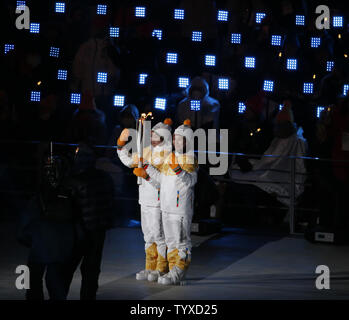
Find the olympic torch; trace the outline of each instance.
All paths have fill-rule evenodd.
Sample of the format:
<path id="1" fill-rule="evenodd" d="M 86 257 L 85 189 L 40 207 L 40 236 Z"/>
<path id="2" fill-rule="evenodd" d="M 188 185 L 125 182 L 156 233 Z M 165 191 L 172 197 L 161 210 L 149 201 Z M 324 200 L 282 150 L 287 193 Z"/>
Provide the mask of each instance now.
<path id="1" fill-rule="evenodd" d="M 143 164 L 141 160 L 143 157 L 144 141 L 144 137 L 146 137 L 146 131 L 145 133 L 146 128 L 144 125 L 144 121 L 148 119 L 150 117 L 152 120 L 152 113 L 150 112 L 147 114 L 143 113 L 137 123 L 137 143 L 138 163 L 138 168 L 142 168 Z M 142 185 L 142 178 L 138 176 L 138 185 Z"/>

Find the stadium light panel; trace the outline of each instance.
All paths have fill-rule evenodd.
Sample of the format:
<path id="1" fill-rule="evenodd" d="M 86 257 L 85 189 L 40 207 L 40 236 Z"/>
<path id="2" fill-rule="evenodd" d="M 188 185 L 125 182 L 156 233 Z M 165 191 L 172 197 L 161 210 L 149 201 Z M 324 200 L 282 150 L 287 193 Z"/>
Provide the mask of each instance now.
<path id="1" fill-rule="evenodd" d="M 215 66 L 216 64 L 216 56 L 214 55 L 206 55 L 205 58 L 205 65 L 208 66 Z"/>
<path id="2" fill-rule="evenodd" d="M 313 83 L 304 83 L 303 86 L 303 93 L 308 94 L 312 94 L 313 92 Z"/>
<path id="3" fill-rule="evenodd" d="M 167 101 L 165 98 L 156 98 L 155 101 L 154 109 L 155 107 L 155 109 L 164 110 L 166 109 L 166 105 Z"/>
<path id="4" fill-rule="evenodd" d="M 119 107 L 123 107 L 125 104 L 125 96 L 121 95 L 115 95 L 114 98 L 114 106 Z"/>
<path id="5" fill-rule="evenodd" d="M 107 13 L 107 5 L 102 4 L 98 4 L 97 7 L 97 15 L 106 15 Z"/>
<path id="6" fill-rule="evenodd" d="M 187 88 L 189 85 L 189 78 L 187 77 L 179 77 L 178 80 L 178 87 L 181 88 Z"/>
<path id="7" fill-rule="evenodd" d="M 77 93 L 73 93 L 71 94 L 71 98 L 70 100 L 71 104 L 80 104 L 81 102 L 81 94 Z"/>
<path id="8" fill-rule="evenodd" d="M 191 100 L 190 102 L 191 110 L 194 111 L 200 111 L 201 107 L 201 103 L 200 100 Z"/>
<path id="9" fill-rule="evenodd" d="M 243 102 L 239 102 L 238 107 L 238 113 L 242 114 L 243 113 L 246 111 L 246 106 Z"/>
<path id="10" fill-rule="evenodd" d="M 185 13 L 184 9 L 174 9 L 174 19 L 179 20 L 184 20 Z"/>
<path id="11" fill-rule="evenodd" d="M 67 80 L 67 70 L 60 70 L 62 69 L 58 70 L 57 79 L 60 80 Z"/>
<path id="12" fill-rule="evenodd" d="M 241 44 L 241 34 L 239 33 L 232 33 L 231 36 L 231 43 L 236 44 Z"/>
<path id="13" fill-rule="evenodd" d="M 245 67 L 248 68 L 255 68 L 255 57 L 245 57 Z"/>
<path id="14" fill-rule="evenodd" d="M 269 80 L 265 80 L 263 86 L 263 90 L 269 92 L 273 92 L 274 88 L 274 81 Z"/>
<path id="15" fill-rule="evenodd" d="M 98 72 L 97 75 L 97 82 L 100 83 L 107 83 L 107 80 L 108 74 L 104 72 Z"/>

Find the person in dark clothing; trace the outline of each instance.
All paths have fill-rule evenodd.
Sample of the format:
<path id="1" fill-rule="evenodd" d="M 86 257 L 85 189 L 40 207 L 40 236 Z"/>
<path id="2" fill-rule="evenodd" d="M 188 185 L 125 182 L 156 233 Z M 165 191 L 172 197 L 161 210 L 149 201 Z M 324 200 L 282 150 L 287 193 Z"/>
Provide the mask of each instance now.
<path id="1" fill-rule="evenodd" d="M 335 162 L 333 164 L 333 171 L 336 181 L 338 212 L 334 224 L 335 229 L 339 230 L 346 235 L 349 228 L 349 219 L 348 215 L 349 207 L 348 195 L 349 189 L 349 97 L 347 96 L 341 98 L 338 102 L 333 111 L 333 141 L 332 158 Z"/>
<path id="2" fill-rule="evenodd" d="M 66 281 L 67 295 L 76 268 L 81 264 L 80 268 L 82 277 L 80 296 L 81 300 L 95 300 L 98 287 L 98 281 L 106 232 L 112 225 L 112 214 L 114 187 L 112 179 L 109 174 L 101 170 L 95 168 L 96 157 L 93 149 L 86 145 L 82 144 L 77 148 L 70 182 L 69 184 L 73 191 L 73 195 L 75 211 L 75 244 L 72 257 L 66 266 Z"/>
<path id="3" fill-rule="evenodd" d="M 44 300 L 43 285 L 44 276 L 50 300 L 66 300 L 76 267 L 81 263 L 82 282 L 81 289 L 81 299 L 95 299 L 98 286 L 98 280 L 106 231 L 112 224 L 111 218 L 114 188 L 112 178 L 104 171 L 95 169 L 95 155 L 92 149 L 86 145 L 82 144 L 75 150 L 73 162 L 71 153 L 46 157 L 44 163 L 40 167 L 39 183 L 40 187 L 38 193 L 24 213 L 19 225 L 18 240 L 25 246 L 30 247 L 30 251 L 27 264 L 30 270 L 31 278 L 30 288 L 26 293 L 26 300 Z"/>
<path id="4" fill-rule="evenodd" d="M 27 265 L 29 268 L 31 277 L 30 288 L 26 292 L 26 300 L 44 300 L 43 285 L 44 274 L 50 300 L 66 300 L 65 273 L 65 265 L 72 255 L 74 242 L 73 205 L 70 197 L 71 193 L 70 187 L 66 183 L 66 176 L 69 160 L 61 156 L 54 156 L 50 155 L 39 167 L 39 186 L 38 193 L 31 200 L 28 207 L 24 210 L 20 220 L 19 231 L 17 237 L 20 243 L 30 248 Z"/>
<path id="5" fill-rule="evenodd" d="M 254 155 L 259 155 L 263 154 L 270 144 L 273 138 L 273 127 L 271 123 L 265 119 L 264 113 L 265 111 L 265 93 L 261 91 L 247 100 L 246 103 L 246 111 L 242 120 L 236 124 L 238 134 L 235 138 L 235 145 L 231 146 L 233 151 Z M 261 157 L 255 157 L 237 156 L 236 161 L 242 171 L 247 172 L 253 169 L 248 159 L 259 158 Z"/>
<path id="6" fill-rule="evenodd" d="M 106 143 L 107 139 L 107 133 L 106 128 L 105 115 L 103 111 L 97 109 L 95 101 L 93 96 L 90 91 L 86 91 L 82 96 L 81 104 L 74 114 L 72 120 L 68 129 L 67 136 L 68 141 L 76 143 L 83 141 L 96 145 L 102 145 Z"/>
<path id="7" fill-rule="evenodd" d="M 322 78 L 320 86 L 320 98 L 323 104 L 332 104 L 336 103 L 337 99 L 337 97 L 341 92 L 344 75 L 343 67 L 339 66 L 334 66 L 331 73 L 330 73 Z"/>

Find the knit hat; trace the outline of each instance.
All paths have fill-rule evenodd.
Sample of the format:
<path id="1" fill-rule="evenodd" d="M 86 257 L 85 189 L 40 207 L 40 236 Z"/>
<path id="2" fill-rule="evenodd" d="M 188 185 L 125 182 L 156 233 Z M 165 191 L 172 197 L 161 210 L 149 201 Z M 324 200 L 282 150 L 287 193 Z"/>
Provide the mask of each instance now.
<path id="1" fill-rule="evenodd" d="M 191 123 L 190 119 L 186 119 L 181 126 L 180 126 L 175 130 L 174 134 L 177 135 L 183 136 L 186 138 L 187 142 L 187 143 L 192 142 L 194 135 L 193 131 L 191 127 Z"/>
<path id="2" fill-rule="evenodd" d="M 173 121 L 169 118 L 167 118 L 162 122 L 160 122 L 155 125 L 152 129 L 152 131 L 156 133 L 158 136 L 162 137 L 166 137 L 171 134 Z"/>

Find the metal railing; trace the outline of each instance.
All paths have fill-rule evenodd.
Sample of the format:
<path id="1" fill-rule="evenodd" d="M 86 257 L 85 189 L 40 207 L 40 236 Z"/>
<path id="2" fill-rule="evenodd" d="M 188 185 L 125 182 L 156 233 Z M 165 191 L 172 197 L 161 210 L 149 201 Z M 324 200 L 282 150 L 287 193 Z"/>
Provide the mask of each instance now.
<path id="1" fill-rule="evenodd" d="M 228 153 L 214 152 L 217 154 L 225 154 L 229 156 L 242 156 L 248 158 L 260 158 L 264 157 L 285 158 L 290 160 L 290 170 L 285 172 L 289 173 L 289 181 L 271 181 L 243 180 L 243 182 L 247 184 L 256 182 L 260 183 L 283 184 L 289 184 L 289 197 L 284 196 L 280 195 L 279 198 L 286 197 L 284 198 L 289 198 L 289 204 L 288 208 L 289 216 L 289 228 L 290 234 L 297 234 L 295 231 L 295 220 L 297 200 L 296 197 L 296 185 L 307 185 L 307 183 L 300 183 L 296 182 L 296 175 L 301 173 L 296 173 L 296 160 L 299 159 L 303 160 L 322 161 L 334 163 L 349 163 L 349 160 L 337 160 L 314 157 L 304 156 L 291 156 L 269 155 L 264 154 L 262 155 L 251 154 L 235 153 Z M 0 145 L 9 144 L 26 144 L 39 145 L 42 141 L 28 141 L 6 140 L 0 140 Z M 218 176 L 213 176 L 214 180 L 218 182 L 233 182 L 233 180 Z M 79 144 L 58 142 L 53 142 L 53 145 L 75 147 Z M 104 149 L 116 149 L 116 146 L 104 145 L 96 145 L 93 147 Z M 0 193 L 5 193 L 11 192 L 7 189 L 0 188 Z M 203 152 L 208 153 L 205 151 L 200 151 L 196 150 L 195 153 Z M 127 197 L 127 200 L 132 200 L 133 198 Z M 306 209 L 310 211 L 314 211 L 315 210 Z M 125 198 L 124 196 L 119 199 Z"/>

